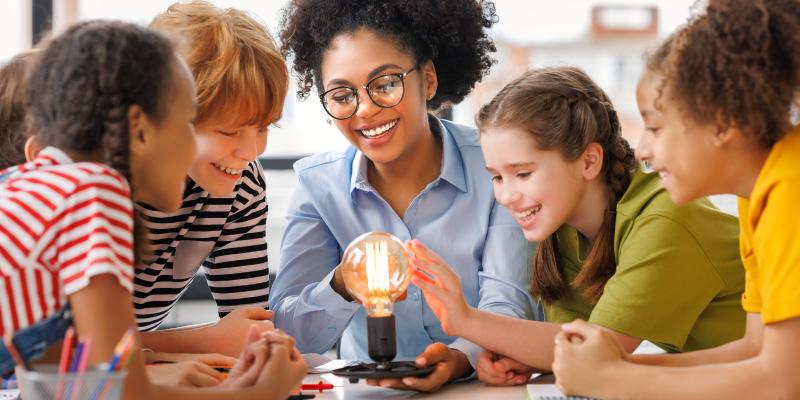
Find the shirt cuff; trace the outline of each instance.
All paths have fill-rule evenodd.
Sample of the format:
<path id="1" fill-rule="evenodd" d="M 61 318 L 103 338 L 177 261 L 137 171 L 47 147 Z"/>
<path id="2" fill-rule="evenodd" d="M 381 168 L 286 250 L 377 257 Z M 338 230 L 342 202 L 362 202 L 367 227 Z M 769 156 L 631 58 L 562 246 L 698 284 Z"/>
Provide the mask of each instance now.
<path id="1" fill-rule="evenodd" d="M 463 352 L 467 358 L 472 369 L 472 373 L 470 374 L 454 380 L 455 383 L 462 382 L 474 379 L 478 375 L 476 374 L 477 358 L 478 354 L 482 349 L 481 347 L 463 338 L 457 338 L 447 347 Z"/>
<path id="2" fill-rule="evenodd" d="M 360 307 L 359 303 L 347 301 L 331 287 L 331 281 L 336 270 L 334 269 L 320 281 L 312 291 L 312 298 L 315 299 L 316 304 L 320 306 L 330 315 L 344 317 L 349 319 Z"/>

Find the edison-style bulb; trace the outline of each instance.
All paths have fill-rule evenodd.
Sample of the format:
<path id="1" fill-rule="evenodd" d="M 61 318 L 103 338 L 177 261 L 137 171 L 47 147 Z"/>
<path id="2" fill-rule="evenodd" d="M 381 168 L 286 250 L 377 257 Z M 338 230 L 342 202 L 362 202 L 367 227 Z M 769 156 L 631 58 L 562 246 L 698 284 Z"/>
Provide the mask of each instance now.
<path id="1" fill-rule="evenodd" d="M 342 263 L 342 274 L 348 291 L 364 306 L 369 317 L 384 317 L 392 315 L 394 301 L 404 293 L 411 281 L 411 275 L 408 265 L 408 253 L 403 242 L 393 235 L 383 232 L 370 232 L 357 237 L 345 250 Z"/>

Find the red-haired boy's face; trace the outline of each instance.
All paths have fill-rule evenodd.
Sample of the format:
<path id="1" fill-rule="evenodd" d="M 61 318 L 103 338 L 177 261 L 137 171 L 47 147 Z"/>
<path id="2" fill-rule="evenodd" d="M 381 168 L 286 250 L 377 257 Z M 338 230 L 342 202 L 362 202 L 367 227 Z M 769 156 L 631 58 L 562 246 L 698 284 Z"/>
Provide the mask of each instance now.
<path id="1" fill-rule="evenodd" d="M 231 195 L 245 168 L 261 154 L 265 151 L 267 142 L 268 128 L 253 125 L 243 126 L 230 126 L 223 121 L 213 119 L 202 121 L 197 125 L 197 156 L 189 171 L 189 175 L 196 183 L 213 196 L 220 197 Z"/>

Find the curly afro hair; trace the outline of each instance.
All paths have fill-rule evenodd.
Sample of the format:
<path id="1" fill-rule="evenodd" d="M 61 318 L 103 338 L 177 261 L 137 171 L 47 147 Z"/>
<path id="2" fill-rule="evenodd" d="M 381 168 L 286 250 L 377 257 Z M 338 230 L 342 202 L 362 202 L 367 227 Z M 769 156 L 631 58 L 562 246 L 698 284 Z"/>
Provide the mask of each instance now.
<path id="1" fill-rule="evenodd" d="M 692 20 L 673 40 L 671 53 L 665 66 L 666 92 L 676 99 L 690 118 L 696 121 L 717 124 L 722 129 L 734 125 L 769 148 L 791 129 L 791 114 L 800 82 L 800 0 L 711 0 L 705 12 Z"/>
<path id="2" fill-rule="evenodd" d="M 431 60 L 437 69 L 439 83 L 436 95 L 428 103 L 428 109 L 435 110 L 446 104 L 459 103 L 488 72 L 494 61 L 488 54 L 497 51 L 494 44 L 483 29 L 489 28 L 498 20 L 493 2 L 480 0 L 404 0 L 386 1 L 364 0 L 296 0 L 291 2 L 284 11 L 280 37 L 282 54 L 293 63 L 293 69 L 299 81 L 297 95 L 300 100 L 306 99 L 315 83 L 321 92 L 320 76 L 322 55 L 336 36 L 364 28 L 375 32 L 396 42 L 399 47 L 410 52 L 420 63 Z"/>

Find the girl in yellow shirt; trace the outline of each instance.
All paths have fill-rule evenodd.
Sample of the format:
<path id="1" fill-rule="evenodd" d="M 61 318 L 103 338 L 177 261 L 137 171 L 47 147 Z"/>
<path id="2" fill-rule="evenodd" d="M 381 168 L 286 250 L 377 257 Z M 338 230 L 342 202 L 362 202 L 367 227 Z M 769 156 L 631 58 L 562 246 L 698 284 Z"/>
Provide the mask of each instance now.
<path id="1" fill-rule="evenodd" d="M 730 193 L 739 196 L 740 248 L 746 271 L 745 291 L 741 303 L 748 314 L 745 338 L 715 348 L 677 355 L 635 356 L 626 355 L 605 330 L 582 321 L 566 324 L 556 339 L 553 368 L 559 385 L 566 393 L 607 398 L 689 399 L 700 398 L 800 398 L 800 340 L 800 229 L 793 212 L 800 200 L 800 172 L 796 161 L 800 155 L 800 127 L 792 127 L 791 112 L 800 84 L 800 3 L 796 0 L 711 0 L 705 13 L 694 18 L 655 54 L 639 84 L 637 96 L 647 130 L 637 151 L 659 172 L 675 203 L 685 203 L 709 194 Z"/>

